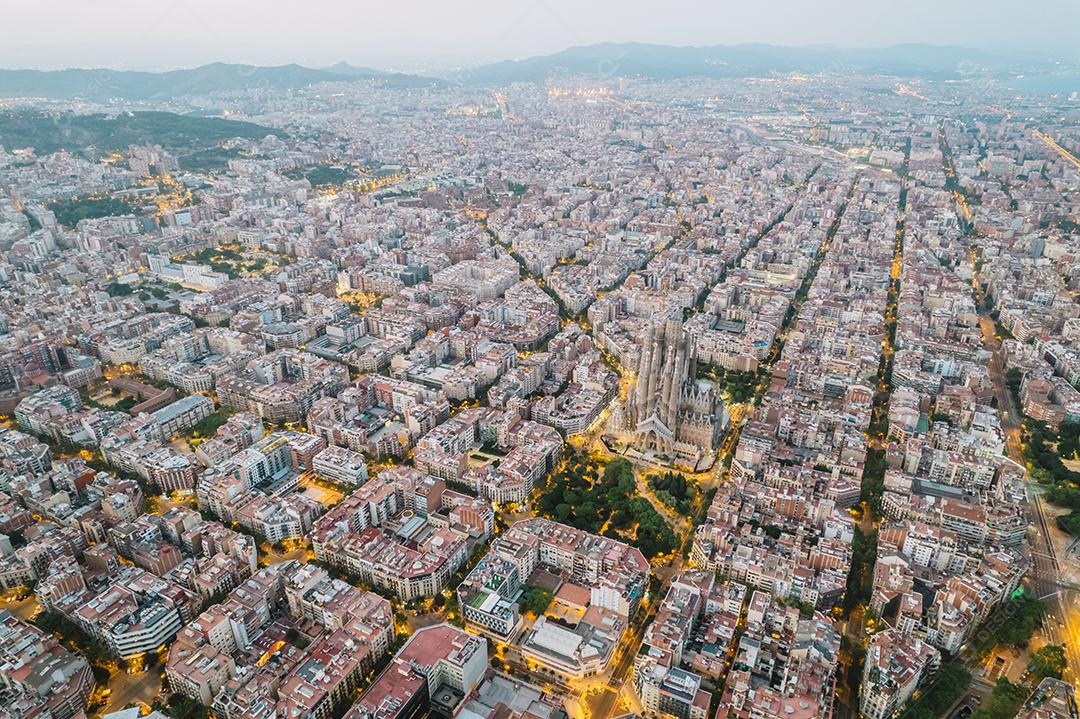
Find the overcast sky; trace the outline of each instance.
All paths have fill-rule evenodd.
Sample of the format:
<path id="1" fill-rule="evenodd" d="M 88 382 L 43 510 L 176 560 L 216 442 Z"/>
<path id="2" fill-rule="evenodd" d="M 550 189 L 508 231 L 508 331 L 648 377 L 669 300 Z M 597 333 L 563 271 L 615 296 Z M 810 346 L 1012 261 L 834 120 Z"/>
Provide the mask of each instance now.
<path id="1" fill-rule="evenodd" d="M 902 42 L 952 44 L 985 49 L 1030 50 L 1079 59 L 1080 0 L 299 0 L 6 0 L 0 4 L 0 68 L 108 67 L 146 70 L 188 67 L 215 61 L 321 66 L 344 60 L 357 65 L 403 69 L 463 66 L 553 52 L 572 45 L 609 41 L 634 41 L 688 45 L 760 42 L 789 45 L 828 43 L 845 46 L 878 46 Z"/>

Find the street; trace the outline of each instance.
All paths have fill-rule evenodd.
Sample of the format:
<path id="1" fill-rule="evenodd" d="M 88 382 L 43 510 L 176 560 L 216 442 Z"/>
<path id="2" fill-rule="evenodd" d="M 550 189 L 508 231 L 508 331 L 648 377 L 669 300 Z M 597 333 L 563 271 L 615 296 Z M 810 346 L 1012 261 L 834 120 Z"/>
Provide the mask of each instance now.
<path id="1" fill-rule="evenodd" d="M 1029 523 L 1029 556 L 1031 563 L 1028 579 L 1030 589 L 1045 605 L 1042 633 L 1047 643 L 1064 645 L 1069 667 L 1063 678 L 1080 688 L 1080 618 L 1077 614 L 1076 585 L 1062 576 L 1062 565 L 1058 558 L 1055 543 L 1055 534 L 1060 532 L 1048 521 L 1046 508 L 1041 496 L 1041 488 L 1030 480 L 1025 459 L 1022 438 L 1023 423 L 1013 395 L 1007 383 L 1005 363 L 995 323 L 990 315 L 978 275 L 977 250 L 972 242 L 967 259 L 972 271 L 971 283 L 973 296 L 979 313 L 978 321 L 984 347 L 992 353 L 988 366 L 988 373 L 992 383 L 1007 456 L 1025 469 L 1025 490 Z M 942 132 L 941 147 L 946 176 L 955 180 L 956 174 L 951 151 Z M 964 192 L 953 190 L 959 220 L 970 221 L 971 215 Z"/>
<path id="2" fill-rule="evenodd" d="M 667 581 L 665 581 L 656 596 L 651 598 L 648 611 L 634 620 L 627 629 L 620 644 L 615 651 L 616 655 L 612 664 L 606 688 L 598 695 L 583 698 L 589 709 L 589 719 L 608 719 L 612 714 L 622 689 L 632 670 L 634 659 L 637 655 L 646 625 L 651 621 L 666 591 Z"/>
<path id="3" fill-rule="evenodd" d="M 161 667 L 153 667 L 146 671 L 130 674 L 123 672 L 119 672 L 111 676 L 108 686 L 109 694 L 107 702 L 101 713 L 105 714 L 119 710 L 131 704 L 136 704 L 150 706 L 161 689 L 163 671 Z"/>
<path id="4" fill-rule="evenodd" d="M 1064 645 L 1068 664 L 1064 678 L 1080 689 L 1080 612 L 1076 585 L 1070 571 L 1064 576 L 1055 545 L 1055 534 L 1060 532 L 1048 519 L 1041 488 L 1028 477 L 1025 486 L 1028 503 L 1030 549 L 1031 569 L 1029 573 L 1031 589 L 1044 604 L 1046 609 L 1042 631 L 1047 643 Z M 979 323 L 985 347 L 993 352 L 988 368 L 993 385 L 1008 456 L 1020 465 L 1026 467 L 1022 443 L 1022 422 L 1012 393 L 1007 385 L 1001 343 L 996 337 L 995 325 L 984 309 L 980 309 Z M 978 307 L 983 307 L 977 284 L 977 279 L 973 279 Z"/>

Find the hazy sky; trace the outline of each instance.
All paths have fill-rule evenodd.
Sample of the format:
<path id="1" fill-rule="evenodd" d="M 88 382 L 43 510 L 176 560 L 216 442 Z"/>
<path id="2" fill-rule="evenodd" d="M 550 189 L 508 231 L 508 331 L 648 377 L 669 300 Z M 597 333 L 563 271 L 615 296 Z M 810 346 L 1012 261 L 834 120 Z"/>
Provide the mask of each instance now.
<path id="1" fill-rule="evenodd" d="M 765 42 L 790 45 L 829 43 L 846 46 L 877 46 L 901 42 L 923 42 L 995 49 L 1022 49 L 1080 58 L 1075 37 L 1080 29 L 1080 0 L 652 0 L 299 0 L 4 0 L 0 5 L 0 67 L 111 67 L 137 69 L 188 67 L 215 61 L 278 64 L 296 62 L 317 67 L 341 61 L 384 68 L 439 67 L 475 64 L 556 51 L 572 45 L 608 41 L 635 41 L 689 45 Z"/>

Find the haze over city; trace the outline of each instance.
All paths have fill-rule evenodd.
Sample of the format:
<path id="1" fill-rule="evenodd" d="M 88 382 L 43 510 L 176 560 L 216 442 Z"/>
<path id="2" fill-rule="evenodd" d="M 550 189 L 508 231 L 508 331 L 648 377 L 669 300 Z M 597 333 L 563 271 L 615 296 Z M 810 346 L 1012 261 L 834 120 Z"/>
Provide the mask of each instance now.
<path id="1" fill-rule="evenodd" d="M 98 0 L 6 3 L 0 23 L 0 719 L 1080 719 L 1080 220 L 1080 3 L 956 2 L 471 1 L 394 3 Z"/>
<path id="2" fill-rule="evenodd" d="M 642 0 L 544 0 L 537 2 L 470 0 L 464 2 L 358 3 L 318 0 L 300 5 L 272 0 L 181 0 L 103 0 L 99 2 L 50 1 L 9 3 L 4 9 L 6 30 L 0 52 L 0 67 L 49 69 L 84 67 L 161 70 L 220 62 L 268 65 L 294 63 L 321 66 L 343 61 L 387 69 L 445 69 L 555 52 L 571 46 L 607 42 L 641 42 L 676 45 L 763 43 L 796 46 L 834 44 L 843 47 L 872 47 L 902 43 L 924 43 L 1080 59 L 1074 34 L 1080 25 L 1080 5 L 1069 0 L 1041 0 L 1031 3 L 1003 0 L 944 2 L 913 0 L 900 5 L 882 0 L 864 2 L 783 0 L 766 3 L 675 1 L 659 4 Z"/>

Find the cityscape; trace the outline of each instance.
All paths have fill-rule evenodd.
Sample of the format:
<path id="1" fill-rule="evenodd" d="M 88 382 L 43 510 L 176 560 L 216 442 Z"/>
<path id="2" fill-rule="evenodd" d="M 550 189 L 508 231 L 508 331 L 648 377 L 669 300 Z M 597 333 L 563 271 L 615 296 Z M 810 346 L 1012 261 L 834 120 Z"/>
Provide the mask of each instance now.
<path id="1" fill-rule="evenodd" d="M 28 719 L 1079 719 L 1080 655 L 1080 59 L 909 42 L 849 49 L 809 43 L 695 46 L 605 41 L 514 59 L 442 67 L 211 63 L 164 69 L 22 67 L 0 71 L 0 718 Z"/>

